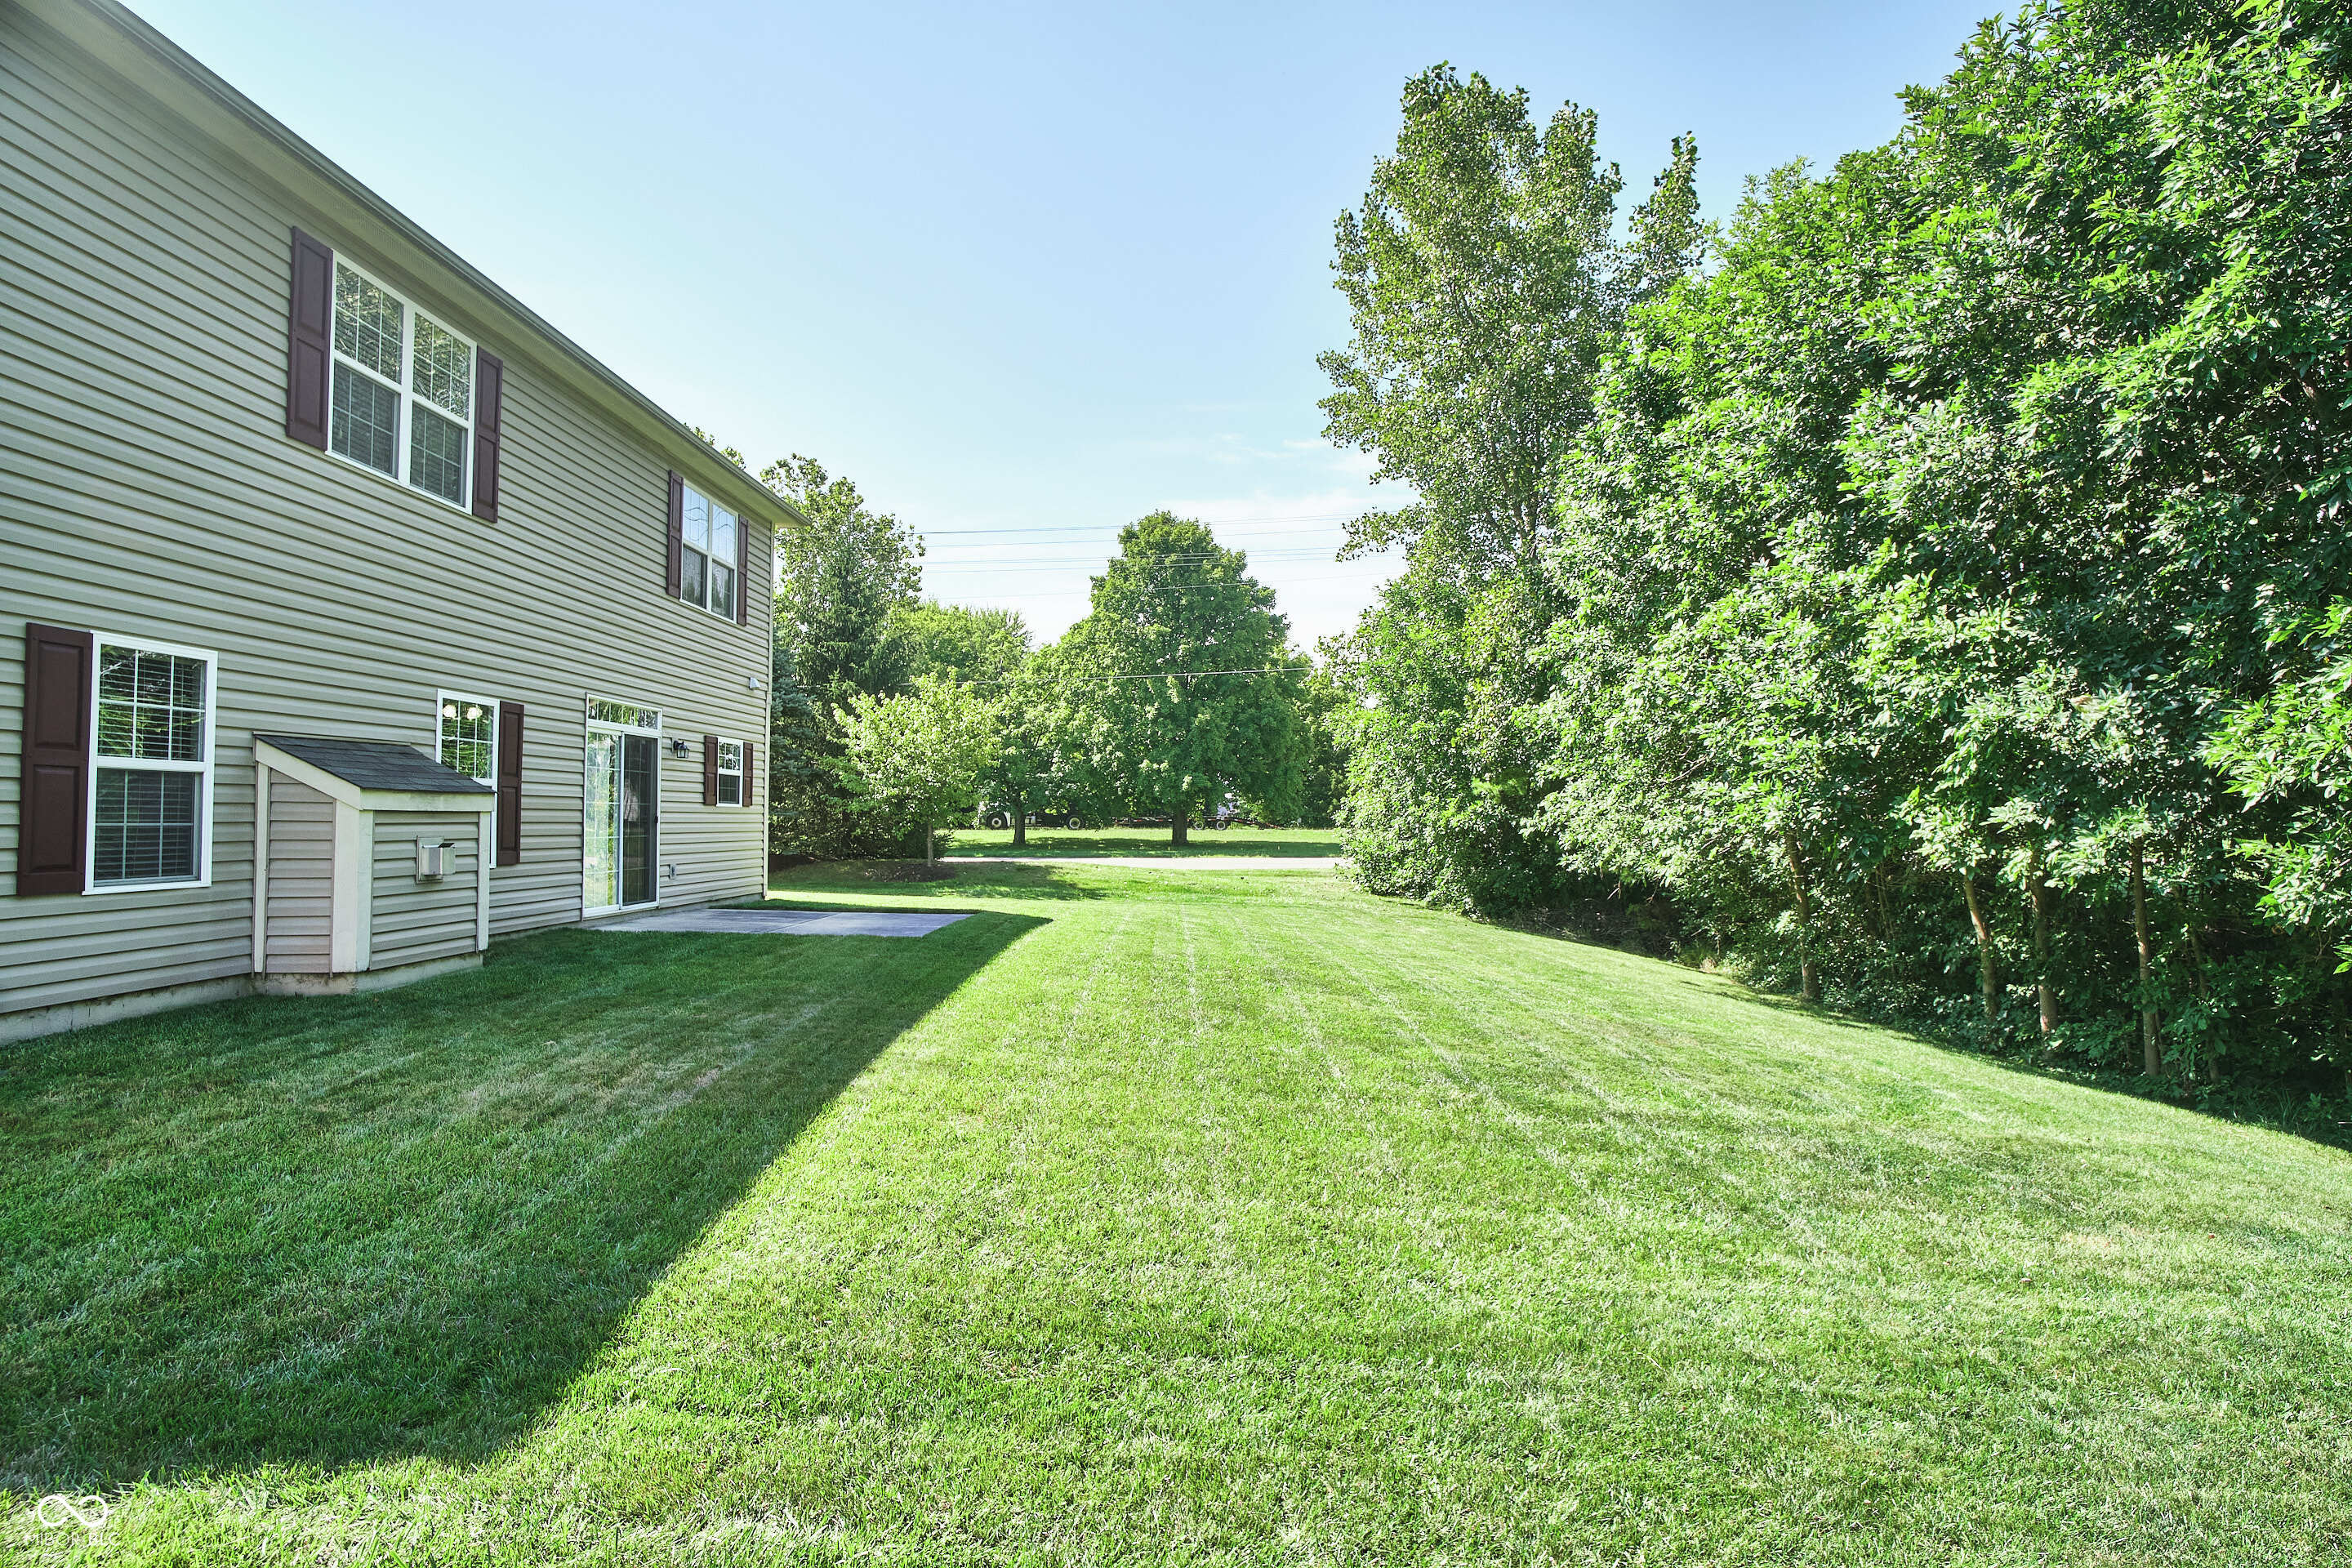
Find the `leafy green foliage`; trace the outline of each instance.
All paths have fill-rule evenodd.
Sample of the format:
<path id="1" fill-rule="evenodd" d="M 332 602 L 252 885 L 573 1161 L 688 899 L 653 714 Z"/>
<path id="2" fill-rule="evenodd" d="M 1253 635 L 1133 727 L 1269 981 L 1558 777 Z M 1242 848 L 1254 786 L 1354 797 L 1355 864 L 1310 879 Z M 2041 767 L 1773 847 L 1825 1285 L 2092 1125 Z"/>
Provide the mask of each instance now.
<path id="1" fill-rule="evenodd" d="M 893 636 L 901 617 L 914 616 L 929 636 L 948 635 L 919 601 L 922 542 L 895 518 L 871 509 L 853 481 L 796 454 L 761 469 L 760 480 L 794 503 L 808 523 L 779 539 L 769 740 L 771 849 L 824 857 L 898 853 L 906 843 L 904 821 L 861 808 L 854 784 L 845 777 L 842 710 L 856 695 L 879 696 L 906 689 L 921 639 Z M 721 453 L 744 467 L 740 455 L 728 447 Z"/>
<path id="2" fill-rule="evenodd" d="M 841 716 L 846 759 L 845 775 L 867 809 L 923 828 L 928 857 L 935 853 L 937 828 L 954 817 L 970 812 L 999 750 L 994 715 L 971 687 L 924 675 L 911 691 L 889 696 L 853 695 Z"/>
<path id="3" fill-rule="evenodd" d="M 1057 643 L 1043 671 L 1061 681 L 1069 712 L 1059 726 L 1074 785 L 1082 775 L 1137 809 L 1171 817 L 1175 841 L 1183 842 L 1190 817 L 1234 793 L 1255 803 L 1275 821 L 1290 820 L 1297 813 L 1307 747 L 1295 689 L 1302 664 L 1286 647 L 1287 622 L 1273 609 L 1274 593 L 1247 575 L 1245 556 L 1218 545 L 1209 528 L 1161 510 L 1124 527 L 1118 553 L 1094 582 L 1090 612 Z"/>
<path id="4" fill-rule="evenodd" d="M 1548 841 L 1524 826 L 1541 798 L 1542 737 L 1527 721 L 1549 692 L 1549 670 L 1532 656 L 1554 612 L 1538 557 L 1551 527 L 1554 468 L 1593 416 L 1596 376 L 1621 336 L 1626 310 L 1697 265 L 1709 237 L 1696 216 L 1696 144 L 1681 138 L 1622 243 L 1612 237 L 1622 178 L 1596 159 L 1594 115 L 1566 104 L 1540 132 L 1529 119 L 1528 97 L 1438 66 L 1408 82 L 1396 153 L 1377 162 L 1362 207 L 1339 218 L 1335 273 L 1350 310 L 1351 344 L 1320 359 L 1336 389 L 1324 402 L 1328 438 L 1376 455 L 1375 479 L 1410 483 L 1419 501 L 1351 524 L 1350 550 L 1404 547 L 1411 563 L 1349 638 L 1328 651 L 1343 699 L 1328 711 L 1349 760 L 1345 819 L 1359 875 L 1370 886 L 1465 908 L 1521 908 L 1569 897 L 1573 888 Z"/>
<path id="5" fill-rule="evenodd" d="M 894 606 L 885 624 L 885 637 L 910 680 L 924 676 L 985 686 L 1003 682 L 1022 667 L 1031 653 L 1028 631 L 1020 614 L 1013 610 L 948 605 L 926 599 L 915 605 Z"/>
<path id="6" fill-rule="evenodd" d="M 1304 736 L 1297 818 L 1301 827 L 1335 827 L 1345 800 L 1347 781 L 1346 716 L 1349 697 L 1339 679 L 1332 662 L 1337 651 L 1328 638 L 1319 660 L 1300 657 L 1294 690 Z"/>
<path id="7" fill-rule="evenodd" d="M 1622 250 L 1611 238 L 1622 177 L 1596 158 L 1596 116 L 1565 104 L 1540 132 L 1530 121 L 1526 91 L 1501 92 L 1475 72 L 1465 80 L 1443 64 L 1407 83 L 1397 151 L 1377 163 L 1361 208 L 1337 220 L 1336 283 L 1350 307 L 1351 344 L 1319 357 L 1336 389 L 1323 403 L 1328 439 L 1376 456 L 1375 479 L 1410 482 L 1422 503 L 1351 524 L 1354 548 L 1382 548 L 1435 534 L 1433 544 L 1475 563 L 1531 562 L 1549 509 L 1549 470 L 1553 457 L 1588 417 L 1592 377 L 1630 300 L 1696 260 L 1695 144 L 1678 139 L 1672 164 L 1635 221 L 1635 244 Z"/>
<path id="8" fill-rule="evenodd" d="M 1945 83 L 1907 92 L 1905 135 L 1819 176 L 1794 167 L 1753 183 L 1713 268 L 1633 302 L 1549 479 L 1554 505 L 1522 620 L 1499 613 L 1498 579 L 1414 567 L 1350 639 L 1364 709 L 1351 775 L 1350 838 L 1373 885 L 1504 909 L 1549 902 L 1541 875 L 1495 876 L 1517 835 L 1559 871 L 1669 889 L 1687 940 L 1772 983 L 2101 1066 L 2156 1067 L 2183 1093 L 2280 1081 L 2340 1094 L 2352 1047 L 2334 952 L 2352 931 L 2343 839 L 2343 605 L 2352 602 L 2352 542 L 2342 522 L 2352 459 L 2352 140 L 2341 10 L 2281 0 L 2239 8 L 2093 2 L 1983 26 Z"/>
<path id="9" fill-rule="evenodd" d="M 795 455 L 761 469 L 761 480 L 796 504 L 811 524 L 780 540 L 776 606 L 777 637 L 792 652 L 799 679 L 819 702 L 837 708 L 856 693 L 877 695 L 902 689 L 909 678 L 905 651 L 889 635 L 894 616 L 914 611 L 919 604 L 923 542 L 893 515 L 875 511 L 847 477 L 832 475 L 815 459 Z"/>
<path id="10" fill-rule="evenodd" d="M 2243 797 L 2271 831 L 2242 840 L 2238 848 L 2267 876 L 2264 910 L 2287 922 L 2339 939 L 2352 929 L 2352 605 L 2338 603 L 2318 616 L 2308 629 L 2281 633 L 2278 677 L 2269 693 L 2238 707 L 2212 737 L 2207 758 L 2223 770 L 2232 792 Z M 2340 948 L 2346 966 L 2352 966 L 2352 943 Z"/>

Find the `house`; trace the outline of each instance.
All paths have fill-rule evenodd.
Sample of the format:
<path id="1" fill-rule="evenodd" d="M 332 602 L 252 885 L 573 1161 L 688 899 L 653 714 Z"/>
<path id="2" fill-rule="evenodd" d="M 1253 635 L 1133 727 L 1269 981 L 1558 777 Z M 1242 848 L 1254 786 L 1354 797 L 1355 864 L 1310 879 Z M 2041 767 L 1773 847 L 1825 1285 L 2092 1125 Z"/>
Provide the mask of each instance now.
<path id="1" fill-rule="evenodd" d="M 773 539 L 799 516 L 619 377 L 111 0 L 0 0 L 0 1039 L 249 991 L 368 990 L 478 963 L 493 938 L 646 907 L 758 896 L 764 883 L 764 774 Z"/>

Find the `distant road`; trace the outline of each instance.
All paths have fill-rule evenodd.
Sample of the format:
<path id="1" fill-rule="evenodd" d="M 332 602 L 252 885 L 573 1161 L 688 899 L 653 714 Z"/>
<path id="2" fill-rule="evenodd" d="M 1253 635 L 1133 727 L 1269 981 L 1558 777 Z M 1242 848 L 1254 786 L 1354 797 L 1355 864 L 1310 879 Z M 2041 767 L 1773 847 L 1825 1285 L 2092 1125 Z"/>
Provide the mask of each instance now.
<path id="1" fill-rule="evenodd" d="M 1343 858 L 1331 856 L 1264 857 L 1197 855 L 1188 856 L 1084 856 L 1024 854 L 1018 856 L 944 855 L 941 861 L 958 864 L 1055 864 L 1175 870 L 1242 870 L 1332 869 L 1343 864 Z"/>

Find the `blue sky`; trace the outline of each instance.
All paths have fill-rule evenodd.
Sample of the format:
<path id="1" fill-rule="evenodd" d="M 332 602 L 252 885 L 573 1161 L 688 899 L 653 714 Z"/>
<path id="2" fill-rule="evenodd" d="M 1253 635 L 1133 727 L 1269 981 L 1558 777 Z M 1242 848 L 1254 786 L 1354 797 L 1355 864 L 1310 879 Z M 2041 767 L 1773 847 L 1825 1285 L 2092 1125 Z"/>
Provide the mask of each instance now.
<path id="1" fill-rule="evenodd" d="M 793 450 L 818 458 L 928 536 L 928 589 L 950 601 L 1012 605 L 1048 637 L 1075 618 L 1119 523 L 1163 504 L 1213 522 L 1276 589 L 1301 645 L 1350 625 L 1388 565 L 1333 562 L 1341 518 L 1381 500 L 1364 458 L 1322 442 L 1317 352 L 1345 342 L 1345 313 L 1328 281 L 1333 217 L 1360 197 L 1372 159 L 1393 146 L 1402 81 L 1438 59 L 1529 90 L 1541 114 L 1571 99 L 1592 108 L 1635 200 L 1681 131 L 1698 136 L 1707 215 L 1727 215 L 1745 176 L 1801 155 L 1823 161 L 1895 132 L 1901 85 L 1941 77 L 1985 2 L 1342 5 L 772 5 L 688 0 L 670 5 L 132 0 L 141 14 L 678 416 L 761 460 Z"/>

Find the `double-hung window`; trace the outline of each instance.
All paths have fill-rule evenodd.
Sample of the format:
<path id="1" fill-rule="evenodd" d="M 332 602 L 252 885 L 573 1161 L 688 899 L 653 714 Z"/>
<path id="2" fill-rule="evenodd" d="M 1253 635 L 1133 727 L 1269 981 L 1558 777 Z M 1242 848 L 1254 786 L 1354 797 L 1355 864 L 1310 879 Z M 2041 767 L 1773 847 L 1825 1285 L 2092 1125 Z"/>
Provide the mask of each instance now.
<path id="1" fill-rule="evenodd" d="M 744 748 L 742 742 L 721 740 L 717 745 L 716 790 L 718 803 L 724 805 L 741 805 L 744 802 Z"/>
<path id="2" fill-rule="evenodd" d="M 436 708 L 437 755 L 441 763 L 478 782 L 496 785 L 498 705 L 495 700 L 442 692 Z"/>
<path id="3" fill-rule="evenodd" d="M 215 656 L 208 652 L 118 641 L 96 638 L 95 740 L 91 786 L 89 887 L 113 889 L 206 882 L 209 879 L 209 835 L 213 767 Z"/>
<path id="4" fill-rule="evenodd" d="M 734 619 L 736 611 L 739 518 L 688 486 L 683 491 L 680 597 L 726 618 Z"/>
<path id="5" fill-rule="evenodd" d="M 468 465 L 472 444 L 475 346 L 340 258 L 334 262 L 331 393 L 328 443 L 331 451 L 461 508 L 468 504 Z"/>

